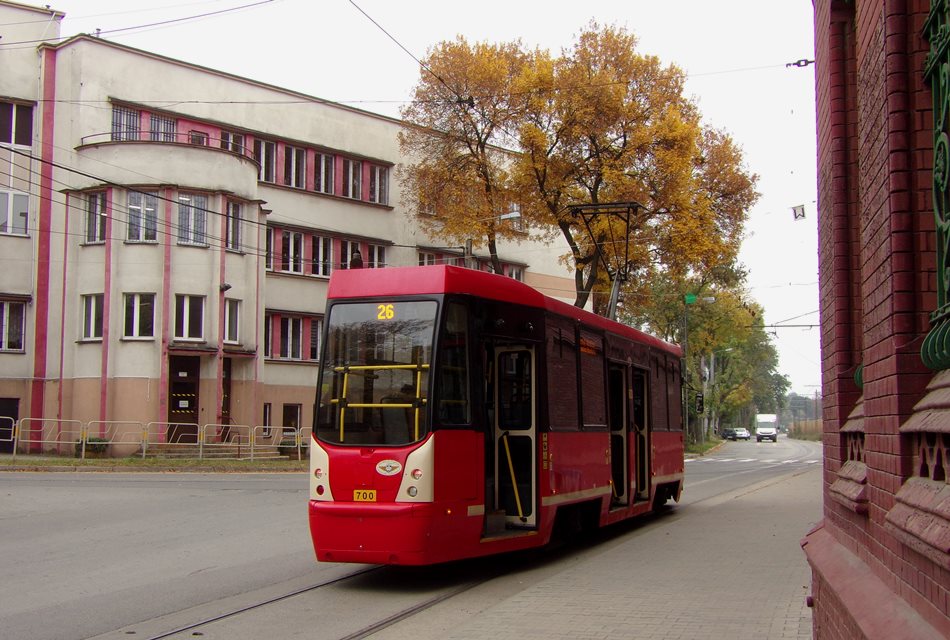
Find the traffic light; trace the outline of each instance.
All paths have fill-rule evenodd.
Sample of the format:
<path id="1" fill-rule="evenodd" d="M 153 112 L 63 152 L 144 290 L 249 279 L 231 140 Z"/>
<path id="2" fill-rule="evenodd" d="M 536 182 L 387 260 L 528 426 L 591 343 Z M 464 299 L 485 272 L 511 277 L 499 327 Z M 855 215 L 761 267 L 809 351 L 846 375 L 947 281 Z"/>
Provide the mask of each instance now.
<path id="1" fill-rule="evenodd" d="M 704 395 L 701 393 L 696 393 L 696 413 L 704 413 Z"/>

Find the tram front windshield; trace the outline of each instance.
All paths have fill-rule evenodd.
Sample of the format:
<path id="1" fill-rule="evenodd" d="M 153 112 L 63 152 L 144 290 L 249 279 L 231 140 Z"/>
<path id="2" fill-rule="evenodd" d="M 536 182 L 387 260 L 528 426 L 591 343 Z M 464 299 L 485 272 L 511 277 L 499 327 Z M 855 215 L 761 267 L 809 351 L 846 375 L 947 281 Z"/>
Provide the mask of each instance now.
<path id="1" fill-rule="evenodd" d="M 437 309 L 436 301 L 416 301 L 338 303 L 331 306 L 327 320 L 327 342 L 324 348 L 316 423 L 317 435 L 321 440 L 336 444 L 364 446 L 408 444 L 422 439 L 428 431 L 427 408 L 428 384 Z"/>

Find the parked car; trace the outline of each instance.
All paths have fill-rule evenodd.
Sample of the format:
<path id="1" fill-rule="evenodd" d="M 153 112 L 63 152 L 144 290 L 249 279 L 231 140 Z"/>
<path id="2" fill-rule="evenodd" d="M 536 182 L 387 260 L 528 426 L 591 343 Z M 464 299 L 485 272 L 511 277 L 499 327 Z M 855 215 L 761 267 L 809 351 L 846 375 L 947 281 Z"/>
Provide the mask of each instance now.
<path id="1" fill-rule="evenodd" d="M 730 439 L 737 440 L 742 439 L 748 441 L 751 439 L 751 435 L 749 431 L 745 428 L 736 428 L 733 437 Z"/>
<path id="2" fill-rule="evenodd" d="M 759 426 L 756 430 L 756 436 L 757 442 L 761 442 L 764 440 L 770 440 L 774 443 L 777 442 L 777 437 L 778 433 L 776 427 L 772 426 Z"/>
<path id="3" fill-rule="evenodd" d="M 735 440 L 735 428 L 724 428 L 721 433 L 721 438 L 724 440 Z"/>

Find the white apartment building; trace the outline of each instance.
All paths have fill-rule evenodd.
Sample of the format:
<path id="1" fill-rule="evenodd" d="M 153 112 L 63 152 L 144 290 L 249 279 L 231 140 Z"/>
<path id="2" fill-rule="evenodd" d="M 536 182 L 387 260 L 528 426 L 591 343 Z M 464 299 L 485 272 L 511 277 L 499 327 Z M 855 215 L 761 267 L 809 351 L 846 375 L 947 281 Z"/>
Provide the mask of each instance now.
<path id="1" fill-rule="evenodd" d="M 216 438 L 228 438 L 229 429 L 310 425 L 327 283 L 332 270 L 346 268 L 356 249 L 369 269 L 461 259 L 462 252 L 434 248 L 442 243 L 425 236 L 402 204 L 395 170 L 402 161 L 397 139 L 401 121 L 85 35 L 59 41 L 60 11 L 0 0 L 0 23 L 4 24 L 0 91 L 0 451 L 10 451 L 13 421 L 21 420 L 21 435 L 38 443 L 75 441 L 79 426 L 116 442 L 114 454 L 132 453 L 143 426 L 167 441 L 194 442 L 200 425 L 211 425 Z M 552 295 L 572 300 L 573 278 L 556 259 L 562 248 L 531 241 L 526 233 L 524 242 L 501 245 L 507 273 Z"/>

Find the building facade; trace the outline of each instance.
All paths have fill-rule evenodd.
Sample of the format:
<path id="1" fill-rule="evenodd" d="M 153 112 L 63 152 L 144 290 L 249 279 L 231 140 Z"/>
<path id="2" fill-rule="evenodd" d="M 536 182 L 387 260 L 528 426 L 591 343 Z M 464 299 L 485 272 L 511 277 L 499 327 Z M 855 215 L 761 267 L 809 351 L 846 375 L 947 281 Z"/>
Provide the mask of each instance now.
<path id="1" fill-rule="evenodd" d="M 950 307 L 948 301 L 950 230 L 948 223 L 950 149 L 947 113 L 950 108 L 950 15 L 947 0 L 815 0 L 821 327 L 822 331 L 824 475 L 824 519 L 802 542 L 812 572 L 815 638 L 950 638 L 950 411 Z"/>
<path id="2" fill-rule="evenodd" d="M 328 277 L 359 254 L 366 269 L 463 260 L 463 250 L 442 248 L 418 229 L 413 212 L 403 207 L 395 171 L 402 161 L 397 138 L 401 121 L 88 36 L 59 40 L 60 12 L 0 0 L 4 69 L 0 77 L 0 375 L 0 449 L 11 450 L 13 422 L 19 421 L 21 440 L 37 451 L 75 441 L 81 433 L 111 440 L 115 455 L 137 450 L 141 431 L 168 442 L 195 443 L 200 428 L 219 440 L 271 426 L 309 427 Z M 506 273 L 559 297 L 571 298 L 572 278 L 557 262 L 557 247 L 542 252 L 525 232 L 523 240 L 500 245 Z"/>

